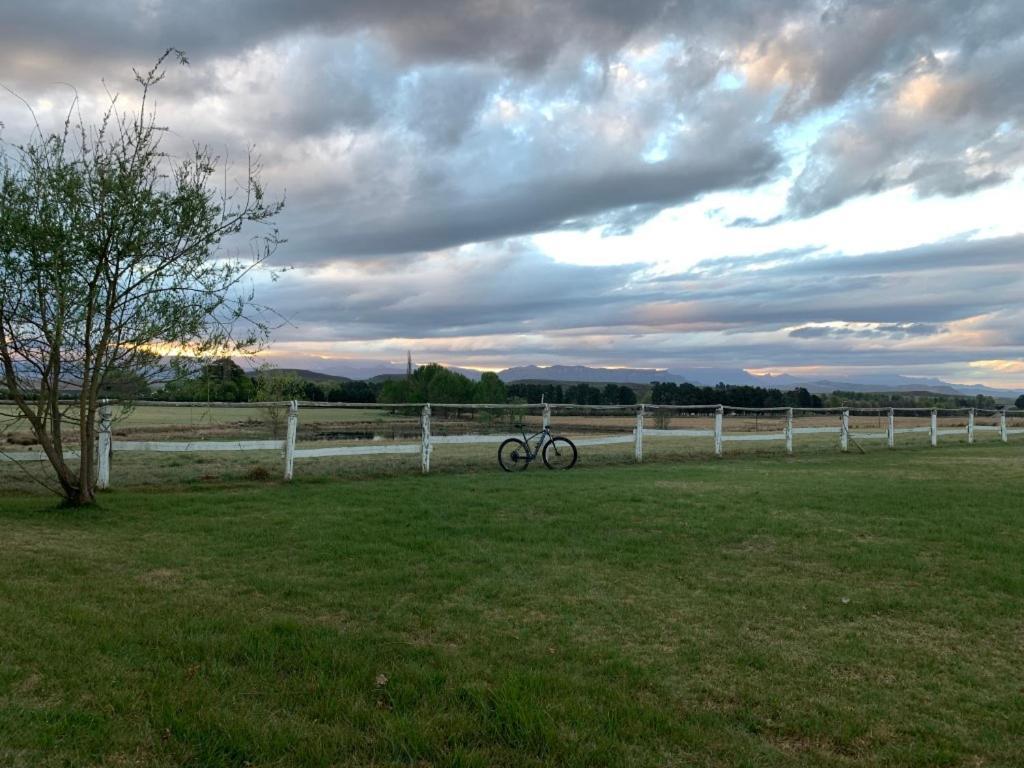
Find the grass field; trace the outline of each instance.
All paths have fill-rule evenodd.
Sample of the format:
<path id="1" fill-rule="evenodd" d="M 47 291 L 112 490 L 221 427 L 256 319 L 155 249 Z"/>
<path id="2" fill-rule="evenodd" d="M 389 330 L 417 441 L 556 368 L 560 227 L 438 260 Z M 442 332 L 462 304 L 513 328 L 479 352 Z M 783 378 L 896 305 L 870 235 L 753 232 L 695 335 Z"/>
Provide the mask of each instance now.
<path id="1" fill-rule="evenodd" d="M 74 513 L 54 510 L 45 495 L 0 496 L 0 766 L 570 765 L 889 766 L 1019 765 L 1024 727 L 1024 614 L 1023 445 L 966 447 L 589 468 L 563 473 L 409 475 L 358 480 L 212 484 L 188 489 L 116 490 L 103 496 L 102 508 Z"/>
<path id="2" fill-rule="evenodd" d="M 265 409 L 257 407 L 208 407 L 201 403 L 176 406 L 155 406 L 142 404 L 128 411 L 116 408 L 114 414 L 115 426 L 127 429 L 154 426 L 186 426 L 210 424 L 230 424 L 263 419 Z M 303 410 L 304 421 L 316 423 L 328 423 L 377 420 L 385 418 L 387 412 L 372 408 L 361 409 L 319 408 L 307 408 Z"/>

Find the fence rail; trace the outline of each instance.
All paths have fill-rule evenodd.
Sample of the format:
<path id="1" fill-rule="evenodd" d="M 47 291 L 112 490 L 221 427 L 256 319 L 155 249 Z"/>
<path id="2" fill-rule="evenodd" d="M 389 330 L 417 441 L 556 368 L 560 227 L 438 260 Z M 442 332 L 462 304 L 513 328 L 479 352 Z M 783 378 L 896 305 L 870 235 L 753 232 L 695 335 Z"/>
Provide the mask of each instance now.
<path id="1" fill-rule="evenodd" d="M 940 437 L 964 437 L 973 445 L 977 432 L 998 432 L 1003 443 L 1012 435 L 1024 434 L 1024 428 L 1008 427 L 1007 416 L 1022 417 L 1024 411 L 1010 410 L 891 408 L 747 408 L 717 405 L 690 405 L 582 406 L 571 404 L 436 404 L 432 407 L 460 411 L 540 412 L 543 426 L 549 426 L 553 411 L 582 409 L 636 416 L 632 433 L 573 439 L 579 447 L 632 444 L 634 461 L 643 462 L 645 439 L 680 438 L 713 439 L 713 455 L 721 457 L 728 442 L 784 442 L 787 453 L 794 453 L 794 437 L 805 435 L 838 435 L 840 450 L 849 451 L 849 440 L 886 440 L 889 448 L 895 448 L 897 435 L 928 434 L 931 446 L 936 446 Z M 109 487 L 112 455 L 123 452 L 219 452 L 280 451 L 284 457 L 284 479 L 293 479 L 295 460 L 389 454 L 420 454 L 422 473 L 429 473 L 431 455 L 435 446 L 453 445 L 496 444 L 519 435 L 507 433 L 449 435 L 431 434 L 432 406 L 428 403 L 373 404 L 361 403 L 331 403 L 290 401 L 273 403 L 204 403 L 203 407 L 264 408 L 269 405 L 288 407 L 286 438 L 282 440 L 216 440 L 160 441 L 114 440 L 112 434 L 112 406 L 108 402 L 100 408 L 98 430 L 98 483 L 101 488 Z M 361 446 L 295 447 L 301 408 L 385 408 L 419 414 L 420 440 L 416 442 Z M 782 431 L 754 432 L 730 432 L 725 429 L 725 415 L 767 414 L 786 419 Z M 677 415 L 714 417 L 714 428 L 654 428 L 646 426 L 646 418 L 667 411 Z M 885 430 L 857 430 L 850 427 L 850 414 L 887 416 Z M 795 414 L 836 415 L 838 423 L 834 426 L 794 426 Z M 44 461 L 46 457 L 42 451 L 0 452 L 0 461 Z M 930 415 L 929 426 L 896 427 L 896 415 Z M 966 426 L 938 427 L 938 415 L 967 416 Z M 184 407 L 194 403 L 146 401 L 145 405 Z M 998 424 L 975 424 L 978 414 L 998 418 Z M 66 451 L 65 458 L 78 458 L 77 452 Z"/>
<path id="2" fill-rule="evenodd" d="M 112 445 L 112 451 L 192 452 L 227 451 L 249 451 L 280 450 L 286 448 L 286 440 L 215 441 L 125 441 L 113 440 Z"/>

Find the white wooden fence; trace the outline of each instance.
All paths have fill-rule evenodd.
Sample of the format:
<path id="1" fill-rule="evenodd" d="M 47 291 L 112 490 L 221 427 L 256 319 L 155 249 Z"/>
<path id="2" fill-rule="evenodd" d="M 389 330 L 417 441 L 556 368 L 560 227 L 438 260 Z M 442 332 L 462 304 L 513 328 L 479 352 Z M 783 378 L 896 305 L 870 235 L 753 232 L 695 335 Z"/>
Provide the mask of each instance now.
<path id="1" fill-rule="evenodd" d="M 1024 416 L 1024 412 L 1006 409 L 986 412 L 998 417 L 998 425 L 976 425 L 976 409 L 943 409 L 944 414 L 967 415 L 967 423 L 964 427 L 938 428 L 938 410 L 914 408 L 854 408 L 857 414 L 887 415 L 885 431 L 857 431 L 850 428 L 850 408 L 743 408 L 719 405 L 697 406 L 582 406 L 570 404 L 512 405 L 506 404 L 434 405 L 462 411 L 513 410 L 524 412 L 540 410 L 544 427 L 550 426 L 552 411 L 560 409 L 599 411 L 635 412 L 635 425 L 629 434 L 572 439 L 578 447 L 632 444 L 634 461 L 643 462 L 645 439 L 672 438 L 713 438 L 714 456 L 722 457 L 726 442 L 771 441 L 783 442 L 788 453 L 794 453 L 794 436 L 805 435 L 835 434 L 841 451 L 848 451 L 850 440 L 886 440 L 889 448 L 895 448 L 898 434 L 928 433 L 932 447 L 944 436 L 965 437 L 971 445 L 979 431 L 998 432 L 1003 443 L 1007 442 L 1010 435 L 1024 434 L 1024 428 L 1009 428 L 1007 421 L 1009 415 Z M 331 457 L 344 457 L 386 454 L 419 454 L 422 473 L 429 473 L 432 448 L 438 445 L 498 444 L 511 437 L 522 438 L 516 433 L 433 436 L 431 430 L 431 404 L 302 403 L 301 407 L 418 409 L 420 414 L 420 439 L 417 443 L 296 448 L 300 407 L 299 401 L 285 403 L 204 403 L 202 407 L 265 407 L 275 405 L 288 407 L 286 438 L 282 440 L 247 440 L 145 441 L 115 440 L 112 436 L 112 407 L 107 403 L 100 408 L 98 436 L 98 484 L 100 488 L 109 488 L 112 455 L 122 452 L 148 451 L 159 452 L 283 451 L 283 477 L 289 481 L 295 476 L 295 460 Z M 660 410 L 682 411 L 691 416 L 714 414 L 714 429 L 659 429 L 646 426 L 646 418 Z M 767 414 L 785 418 L 783 430 L 775 432 L 727 432 L 724 428 L 725 414 Z M 836 426 L 793 426 L 796 412 L 837 416 Z M 896 427 L 896 414 L 918 415 L 930 414 L 930 426 Z M 41 451 L 24 451 L 16 453 L 0 452 L 0 461 L 41 461 L 47 459 Z M 192 403 L 149 403 L 153 405 L 190 407 Z M 67 451 L 66 458 L 77 458 L 77 452 Z"/>

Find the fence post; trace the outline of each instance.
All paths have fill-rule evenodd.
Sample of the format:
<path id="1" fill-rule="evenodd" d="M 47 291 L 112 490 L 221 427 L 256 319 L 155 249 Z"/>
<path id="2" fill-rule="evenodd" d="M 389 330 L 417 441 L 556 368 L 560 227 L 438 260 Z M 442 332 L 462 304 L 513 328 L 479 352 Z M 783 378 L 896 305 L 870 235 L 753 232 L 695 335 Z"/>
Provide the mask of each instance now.
<path id="1" fill-rule="evenodd" d="M 932 447 L 936 447 L 938 438 L 937 431 L 937 409 L 932 409 L 930 416 L 930 442 Z"/>
<path id="2" fill-rule="evenodd" d="M 724 406 L 718 406 L 715 414 L 714 445 L 715 455 L 720 458 L 723 453 L 723 426 Z"/>
<path id="3" fill-rule="evenodd" d="M 542 426 L 545 430 L 550 427 L 551 413 L 550 406 L 545 403 L 542 414 Z"/>
<path id="4" fill-rule="evenodd" d="M 636 416 L 636 420 L 634 448 L 635 461 L 642 464 L 643 458 L 643 440 L 644 418 L 644 405 L 641 404 Z"/>
<path id="5" fill-rule="evenodd" d="M 968 415 L 968 421 L 967 434 L 968 444 L 974 444 L 975 440 L 975 409 L 971 408 Z"/>
<path id="6" fill-rule="evenodd" d="M 789 407 L 787 411 L 785 431 L 785 438 L 786 450 L 788 454 L 793 454 L 793 408 Z"/>
<path id="7" fill-rule="evenodd" d="M 422 428 L 421 447 L 421 460 L 422 472 L 425 474 L 429 473 L 430 469 L 431 439 L 431 426 L 430 424 L 431 410 L 429 403 L 423 407 L 421 423 Z"/>
<path id="8" fill-rule="evenodd" d="M 97 489 L 109 489 L 112 441 L 111 440 L 111 426 L 112 410 L 110 405 L 107 401 L 103 401 L 99 410 L 97 472 Z"/>
<path id="9" fill-rule="evenodd" d="M 889 408 L 887 433 L 888 447 L 893 449 L 895 446 L 895 417 L 893 408 Z"/>
<path id="10" fill-rule="evenodd" d="M 841 414 L 840 447 L 843 452 L 848 451 L 849 441 L 849 410 L 844 409 Z"/>
<path id="11" fill-rule="evenodd" d="M 285 465 L 284 480 L 289 481 L 293 480 L 294 470 L 294 457 L 298 420 L 298 401 L 292 400 L 289 405 L 287 424 L 285 447 Z"/>
<path id="12" fill-rule="evenodd" d="M 1000 438 L 1004 443 L 1008 442 L 1006 411 L 1005 408 L 1000 411 L 1000 425 L 999 423 Z"/>

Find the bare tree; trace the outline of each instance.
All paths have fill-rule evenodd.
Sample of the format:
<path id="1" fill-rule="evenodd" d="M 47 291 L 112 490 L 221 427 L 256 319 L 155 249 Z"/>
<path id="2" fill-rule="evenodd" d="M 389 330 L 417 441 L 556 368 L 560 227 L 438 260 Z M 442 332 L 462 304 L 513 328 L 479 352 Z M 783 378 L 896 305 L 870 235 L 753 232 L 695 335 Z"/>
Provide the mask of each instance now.
<path id="1" fill-rule="evenodd" d="M 187 64 L 183 53 L 170 48 L 147 73 L 134 73 L 142 95 L 137 110 L 120 110 L 115 95 L 98 123 L 87 125 L 74 105 L 61 130 L 47 133 L 39 126 L 25 144 L 0 146 L 0 367 L 4 386 L 20 417 L 27 422 L 52 466 L 66 504 L 79 505 L 95 501 L 96 419 L 104 384 L 113 375 L 136 374 L 149 380 L 166 376 L 171 363 L 252 350 L 266 339 L 269 328 L 255 306 L 248 276 L 270 256 L 281 241 L 273 221 L 284 203 L 266 200 L 258 160 L 250 155 L 243 180 L 228 186 L 226 164 L 199 145 L 185 158 L 173 158 L 160 148 L 166 129 L 156 123 L 150 91 L 163 79 L 168 56 Z M 250 251 L 245 259 L 225 254 L 224 246 L 253 224 L 260 231 L 246 240 Z M 77 464 L 64 458 L 72 446 L 79 456 Z M 77 445 L 68 446 L 71 432 L 77 432 Z"/>

